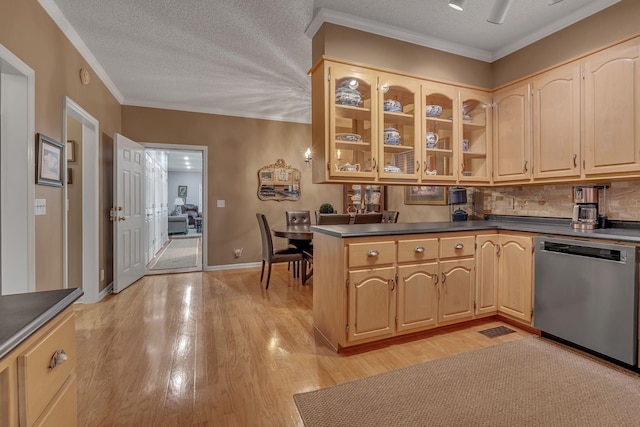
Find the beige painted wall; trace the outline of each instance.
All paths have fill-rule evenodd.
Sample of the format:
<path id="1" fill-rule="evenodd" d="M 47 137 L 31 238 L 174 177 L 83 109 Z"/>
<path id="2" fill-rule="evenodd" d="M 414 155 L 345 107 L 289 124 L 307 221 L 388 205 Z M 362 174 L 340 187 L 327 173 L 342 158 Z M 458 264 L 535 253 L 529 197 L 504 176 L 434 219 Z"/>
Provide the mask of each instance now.
<path id="1" fill-rule="evenodd" d="M 488 63 L 433 49 L 388 38 L 332 24 L 324 24 L 312 41 L 312 57 L 315 64 L 322 55 L 354 62 L 398 71 L 413 75 L 427 77 L 438 80 L 483 88 L 490 88 L 492 82 L 491 67 Z"/>
<path id="2" fill-rule="evenodd" d="M 58 141 L 62 141 L 63 111 L 63 98 L 67 95 L 80 105 L 100 122 L 100 149 L 102 154 L 112 148 L 104 137 L 120 130 L 120 105 L 36 0 L 1 0 L 0 5 L 0 43 L 18 57 L 35 71 L 35 132 L 44 134 Z M 37 185 L 35 197 L 46 199 L 48 214 L 36 217 L 36 290 L 56 289 L 63 287 L 63 201 L 61 188 Z M 112 238 L 105 233 L 108 222 L 108 207 L 101 203 L 100 267 L 108 270 L 105 240 Z M 80 67 L 91 71 L 92 79 L 89 85 L 82 85 L 79 78 Z M 103 190 L 112 184 L 101 174 L 100 186 Z M 103 172 L 105 168 L 104 157 L 100 165 L 93 165 Z"/>
<path id="3" fill-rule="evenodd" d="M 337 209 L 342 209 L 342 186 L 335 184 L 311 184 L 311 171 L 304 162 L 304 152 L 311 144 L 311 125 L 168 110 L 123 106 L 122 111 L 123 134 L 136 141 L 143 142 L 197 145 L 208 146 L 208 204 L 206 211 L 208 222 L 208 266 L 255 262 L 261 260 L 261 243 L 258 225 L 255 214 L 260 211 L 267 216 L 271 226 L 285 225 L 285 210 L 309 209 L 312 213 L 324 202 L 329 202 Z M 299 201 L 262 201 L 257 198 L 258 178 L 257 171 L 262 167 L 275 163 L 279 158 L 302 172 L 301 195 Z M 242 256 L 236 260 L 233 255 L 233 248 L 244 248 Z M 225 200 L 225 208 L 216 208 L 216 200 Z M 276 245 L 286 246 L 285 239 L 276 239 Z"/>
<path id="4" fill-rule="evenodd" d="M 495 88 L 558 64 L 578 57 L 621 40 L 640 33 L 640 0 L 623 0 L 622 1 L 600 12 L 501 59 L 490 65 L 493 78 L 491 87 Z"/>

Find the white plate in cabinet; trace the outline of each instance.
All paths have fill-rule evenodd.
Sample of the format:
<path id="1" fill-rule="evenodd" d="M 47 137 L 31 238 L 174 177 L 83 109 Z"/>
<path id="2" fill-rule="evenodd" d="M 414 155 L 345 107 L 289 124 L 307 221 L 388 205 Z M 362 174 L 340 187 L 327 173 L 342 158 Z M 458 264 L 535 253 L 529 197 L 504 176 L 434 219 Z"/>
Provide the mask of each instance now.
<path id="1" fill-rule="evenodd" d="M 438 258 L 438 238 L 432 239 L 398 240 L 398 263 L 411 262 L 421 262 L 429 260 L 433 260 Z"/>
<path id="2" fill-rule="evenodd" d="M 348 264 L 349 268 L 364 267 L 371 267 L 388 264 L 393 264 L 396 258 L 396 246 L 394 241 L 388 242 L 379 242 L 353 243 L 348 245 Z"/>

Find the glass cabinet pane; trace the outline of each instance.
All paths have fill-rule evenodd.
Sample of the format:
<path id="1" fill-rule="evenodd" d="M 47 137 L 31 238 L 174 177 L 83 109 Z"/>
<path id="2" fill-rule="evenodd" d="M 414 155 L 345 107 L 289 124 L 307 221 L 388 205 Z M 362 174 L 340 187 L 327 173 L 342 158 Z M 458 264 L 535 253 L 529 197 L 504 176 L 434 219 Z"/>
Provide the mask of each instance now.
<path id="1" fill-rule="evenodd" d="M 330 100 L 329 104 L 330 112 L 330 140 L 329 167 L 331 176 L 348 177 L 375 177 L 377 137 L 376 128 L 376 78 L 370 73 L 349 67 L 336 65 L 330 67 Z"/>
<path id="2" fill-rule="evenodd" d="M 461 91 L 462 132 L 461 145 L 460 149 L 462 154 L 460 181 L 489 181 L 490 175 L 489 155 L 490 115 L 489 108 L 491 100 L 489 95 L 483 92 L 471 91 Z"/>
<path id="3" fill-rule="evenodd" d="M 423 84 L 424 135 L 421 134 L 424 153 L 421 174 L 423 182 L 447 180 L 455 180 L 456 141 L 458 133 L 454 125 L 458 118 L 456 113 L 457 99 L 457 91 L 455 87 L 435 84 Z"/>
<path id="4" fill-rule="evenodd" d="M 406 179 L 417 181 L 419 170 L 419 155 L 420 149 L 418 132 L 420 122 L 416 121 L 419 114 L 419 82 L 413 79 L 383 74 L 379 77 L 379 107 L 381 121 L 378 139 L 380 143 L 378 173 L 381 178 Z"/>

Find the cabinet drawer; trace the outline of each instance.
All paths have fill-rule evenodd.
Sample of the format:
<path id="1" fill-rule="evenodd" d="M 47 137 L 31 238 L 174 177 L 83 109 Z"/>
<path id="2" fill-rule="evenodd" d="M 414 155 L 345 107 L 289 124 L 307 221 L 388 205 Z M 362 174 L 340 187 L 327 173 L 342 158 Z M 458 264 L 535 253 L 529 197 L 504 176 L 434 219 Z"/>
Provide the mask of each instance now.
<path id="1" fill-rule="evenodd" d="M 77 380 L 75 374 L 64 384 L 63 389 L 54 398 L 49 407 L 46 408 L 42 416 L 34 425 L 34 427 L 57 427 L 61 426 L 70 427 L 77 427 Z"/>
<path id="2" fill-rule="evenodd" d="M 417 262 L 437 259 L 438 255 L 438 240 L 436 238 L 432 239 L 398 240 L 398 262 Z"/>
<path id="3" fill-rule="evenodd" d="M 391 264 L 395 261 L 396 254 L 395 242 L 391 241 L 392 242 L 379 242 L 353 243 L 348 245 L 348 262 L 349 268 L 358 267 L 374 266 L 378 265 Z"/>
<path id="4" fill-rule="evenodd" d="M 475 255 L 475 236 L 462 236 L 460 237 L 449 237 L 440 239 L 440 258 L 469 257 Z"/>
<path id="5" fill-rule="evenodd" d="M 35 420 L 39 418 L 44 409 L 58 392 L 73 371 L 76 363 L 75 321 L 72 312 L 55 324 L 52 328 L 43 338 L 18 357 L 18 376 L 20 399 L 20 413 L 21 425 L 32 426 Z M 50 367 L 53 356 L 59 350 L 63 350 L 68 359 L 53 368 Z"/>

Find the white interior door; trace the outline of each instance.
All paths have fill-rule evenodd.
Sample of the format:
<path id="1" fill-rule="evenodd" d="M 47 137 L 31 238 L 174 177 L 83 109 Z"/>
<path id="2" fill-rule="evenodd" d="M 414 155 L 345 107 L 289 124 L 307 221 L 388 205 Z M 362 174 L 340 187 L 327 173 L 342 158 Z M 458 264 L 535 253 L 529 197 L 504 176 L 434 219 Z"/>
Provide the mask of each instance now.
<path id="1" fill-rule="evenodd" d="M 145 251 L 146 255 L 145 264 L 147 264 L 151 261 L 155 254 L 155 245 L 154 240 L 155 232 L 154 227 L 155 223 L 154 218 L 154 199 L 153 201 L 154 192 L 148 190 L 153 188 L 154 184 L 154 180 L 153 173 L 155 160 L 153 158 L 149 153 L 146 153 L 145 184 L 145 228 L 147 237 Z"/>
<path id="2" fill-rule="evenodd" d="M 114 206 L 113 214 L 114 218 L 114 258 L 115 262 L 114 281 L 114 293 L 118 293 L 145 275 L 146 266 L 144 253 L 143 230 L 145 220 L 143 198 L 143 194 L 145 151 L 143 146 L 121 135 L 116 133 L 114 139 L 115 143 Z"/>

